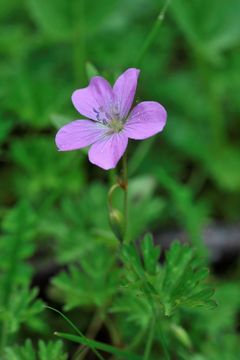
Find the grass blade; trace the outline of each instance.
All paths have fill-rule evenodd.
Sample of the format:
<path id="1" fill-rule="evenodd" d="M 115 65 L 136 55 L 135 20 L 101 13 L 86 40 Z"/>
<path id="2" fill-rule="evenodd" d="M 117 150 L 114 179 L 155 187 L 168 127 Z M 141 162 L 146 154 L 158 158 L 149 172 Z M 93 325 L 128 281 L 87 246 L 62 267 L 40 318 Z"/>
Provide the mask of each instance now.
<path id="1" fill-rule="evenodd" d="M 55 332 L 54 334 L 57 336 L 71 341 L 77 343 L 90 347 L 92 349 L 96 349 L 104 351 L 108 353 L 110 353 L 119 357 L 126 360 L 126 359 L 133 360 L 139 360 L 143 359 L 139 356 L 120 349 L 115 347 L 95 340 L 89 339 L 85 337 L 64 333 Z"/>

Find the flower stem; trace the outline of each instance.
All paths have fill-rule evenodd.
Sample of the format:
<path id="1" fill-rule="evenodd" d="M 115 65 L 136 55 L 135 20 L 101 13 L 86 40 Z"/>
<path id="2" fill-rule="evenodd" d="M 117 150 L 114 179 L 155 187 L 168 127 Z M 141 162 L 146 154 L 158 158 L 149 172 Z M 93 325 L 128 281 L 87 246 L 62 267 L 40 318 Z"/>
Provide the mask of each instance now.
<path id="1" fill-rule="evenodd" d="M 112 185 L 108 193 L 108 202 L 109 220 L 111 228 L 113 232 L 116 237 L 121 243 L 126 242 L 127 218 L 128 220 L 128 186 L 127 163 L 127 158 L 125 153 L 122 160 L 122 167 L 120 171 L 120 174 L 118 178 L 116 183 Z M 123 198 L 123 210 L 121 211 L 113 206 L 113 195 L 117 189 L 121 189 L 124 193 Z"/>
<path id="2" fill-rule="evenodd" d="M 124 191 L 124 210 L 125 228 L 125 233 L 124 240 L 126 243 L 126 236 L 128 224 L 128 177 L 127 158 L 127 153 L 125 152 L 124 156 L 123 154 L 122 165 L 122 177 L 123 183 L 122 181 L 123 186 L 122 187 Z"/>
<path id="3" fill-rule="evenodd" d="M 116 183 L 112 185 L 108 193 L 108 203 L 110 208 L 113 208 L 113 204 L 112 200 L 113 194 L 114 193 L 116 189 L 120 188 L 120 185 L 117 183 Z"/>
<path id="4" fill-rule="evenodd" d="M 164 19 L 165 15 L 167 9 L 170 4 L 171 0 L 166 0 L 163 7 L 157 17 L 157 18 L 154 23 L 139 53 L 136 62 L 136 67 L 138 67 L 142 61 L 143 58 L 146 52 L 151 45 L 155 38 L 162 23 Z"/>

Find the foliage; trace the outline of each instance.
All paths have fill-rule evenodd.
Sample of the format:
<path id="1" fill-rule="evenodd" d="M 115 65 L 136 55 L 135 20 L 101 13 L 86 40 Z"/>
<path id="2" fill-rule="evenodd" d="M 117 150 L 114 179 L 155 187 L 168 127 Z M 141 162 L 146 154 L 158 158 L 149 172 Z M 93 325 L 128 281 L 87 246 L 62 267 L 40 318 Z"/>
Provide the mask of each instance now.
<path id="1" fill-rule="evenodd" d="M 50 194 L 58 198 L 66 188 L 70 193 L 74 193 L 76 194 L 84 180 L 84 176 L 80 174 L 77 170 L 81 162 L 81 158 L 74 155 L 76 154 L 67 154 L 70 156 L 60 159 L 58 157 L 51 137 L 36 137 L 36 138 L 17 140 L 11 145 L 11 152 L 12 158 L 16 165 L 17 182 L 13 184 L 18 196 L 26 196 L 34 201 L 44 194 L 46 198 Z M 72 169 L 69 168 L 69 163 L 71 163 Z"/>
<path id="2" fill-rule="evenodd" d="M 177 329 L 177 334 L 182 339 L 185 330 L 180 327 L 176 322 L 175 316 L 183 310 L 201 307 L 205 309 L 212 309 L 216 307 L 216 302 L 212 299 L 213 291 L 205 282 L 209 272 L 203 266 L 203 262 L 189 246 L 184 246 L 177 242 L 173 243 L 166 256 L 166 260 L 163 266 L 159 264 L 160 249 L 154 245 L 151 235 L 146 235 L 141 242 L 141 257 L 133 244 L 125 245 L 121 251 L 121 255 L 124 267 L 120 269 L 116 269 L 115 256 L 108 250 L 96 246 L 95 251 L 82 257 L 78 266 L 70 267 L 68 273 L 64 272 L 55 277 L 53 284 L 55 288 L 54 293 L 65 305 L 65 310 L 81 307 L 91 306 L 101 313 L 99 320 L 108 323 L 109 316 L 121 316 L 125 323 L 129 323 L 128 328 L 132 326 L 137 327 L 137 332 L 146 331 L 152 320 L 164 322 L 168 332 L 172 332 L 172 328 Z M 70 334 L 59 333 L 59 336 L 72 341 L 84 344 L 90 341 Z M 94 349 L 103 349 L 105 345 L 89 342 Z M 123 329 L 122 336 L 127 336 L 129 330 Z M 160 331 L 158 324 L 156 328 Z M 130 333 L 130 338 L 134 335 Z"/>
<path id="3" fill-rule="evenodd" d="M 81 306 L 91 306 L 102 307 L 107 306 L 107 304 L 116 291 L 117 284 L 119 281 L 119 273 L 115 263 L 116 260 L 114 255 L 107 249 L 100 245 L 95 244 L 95 248 L 81 258 L 80 267 L 75 265 L 71 266 L 69 269 L 69 273 L 63 272 L 53 279 L 53 283 L 59 291 L 58 298 L 64 299 L 65 307 L 66 310 Z"/>
<path id="4" fill-rule="evenodd" d="M 123 297 L 119 302 L 119 304 L 114 306 L 115 311 L 127 311 L 129 317 L 133 319 L 135 314 L 137 320 L 140 324 L 143 318 L 141 311 L 138 312 L 142 304 L 148 311 L 150 318 L 155 314 L 156 317 L 158 313 L 167 316 L 171 316 L 179 306 L 188 308 L 202 306 L 206 308 L 211 308 L 216 305 L 212 299 L 213 290 L 204 284 L 204 281 L 208 275 L 208 271 L 203 266 L 202 260 L 195 256 L 193 251 L 190 247 L 179 245 L 181 244 L 175 241 L 166 255 L 166 263 L 162 266 L 159 265 L 160 248 L 154 246 L 152 236 L 146 235 L 141 245 L 143 263 L 140 259 L 137 252 L 133 245 L 126 246 L 123 252 L 123 259 L 126 269 L 126 278 L 123 282 Z M 137 304 L 139 299 L 140 306 L 135 306 L 136 302 Z M 135 303 L 131 300 L 135 298 Z M 147 312 L 145 312 L 145 317 L 147 316 Z M 127 300 L 130 299 L 130 304 Z"/>
<path id="5" fill-rule="evenodd" d="M 41 339 L 38 343 L 38 348 L 39 349 L 35 350 L 31 341 L 27 340 L 23 346 L 13 349 L 7 348 L 6 351 L 6 360 L 67 360 L 67 354 L 63 352 L 63 346 L 61 341 L 52 342 L 44 343 Z"/>
<path id="6" fill-rule="evenodd" d="M 0 218 L 1 225 L 0 242 L 0 358 L 4 360 L 63 360 L 76 349 L 72 343 L 64 340 L 65 351 L 61 342 L 49 342 L 55 329 L 64 334 L 69 332 L 68 326 L 56 314 L 46 315 L 41 298 L 57 307 L 61 305 L 93 343 L 91 349 L 107 346 L 150 360 L 167 357 L 164 347 L 168 349 L 171 358 L 187 360 L 237 360 L 240 352 L 238 322 L 240 306 L 239 263 L 222 277 L 215 273 L 210 276 L 206 268 L 210 257 L 202 239 L 203 228 L 208 224 L 217 222 L 233 224 L 239 222 L 240 166 L 239 128 L 240 56 L 239 0 L 218 1 L 214 0 L 171 0 L 164 20 L 151 45 L 139 64 L 136 59 L 165 1 L 153 0 L 92 0 L 91 4 L 85 0 L 27 0 L 23 2 L 2 0 L 0 6 L 0 75 L 1 79 L 0 98 L 0 163 L 1 167 Z M 106 194 L 117 173 L 103 173 L 88 164 L 86 151 L 62 153 L 56 151 L 54 140 L 55 129 L 80 116 L 72 107 L 70 99 L 73 89 L 86 86 L 89 78 L 99 73 L 112 82 L 121 71 L 132 66 L 141 67 L 141 82 L 138 88 L 137 103 L 143 99 L 160 101 L 168 110 L 168 123 L 162 135 L 142 142 L 130 142 L 128 147 L 129 169 L 129 214 L 127 244 L 120 249 L 109 227 Z M 186 232 L 189 245 L 185 246 L 175 242 L 166 253 L 155 245 L 155 239 L 161 239 L 161 231 L 175 228 Z M 117 190 L 112 201 L 121 208 L 122 194 Z M 46 337 L 36 345 L 35 338 L 41 336 Z M 149 235 L 143 236 L 147 231 L 154 232 L 153 240 Z M 213 297 L 212 287 L 217 289 Z"/>
<path id="7" fill-rule="evenodd" d="M 42 236 L 49 238 L 53 237 L 56 242 L 56 256 L 61 263 L 77 260 L 87 253 L 90 254 L 95 251 L 96 242 L 100 244 L 105 244 L 111 248 L 115 248 L 117 243 L 112 233 L 108 222 L 107 201 L 107 187 L 98 182 L 92 182 L 82 193 L 80 202 L 71 196 L 61 199 L 57 210 L 54 208 L 50 209 L 48 213 L 42 215 L 40 227 Z M 159 215 L 164 210 L 164 201 L 158 196 L 152 198 L 156 188 L 156 181 L 150 177 L 137 177 L 129 181 L 129 201 L 131 202 L 130 217 L 128 236 L 129 239 L 134 239 L 141 235 L 144 230 L 151 226 L 155 225 Z M 116 194 L 115 203 L 122 202 L 121 198 L 121 194 Z M 94 208 L 94 211 L 90 217 L 86 209 Z M 144 215 L 141 209 L 145 208 Z"/>
<path id="8" fill-rule="evenodd" d="M 36 219 L 32 210 L 27 203 L 22 202 L 6 216 L 2 224 L 3 234 L 0 238 L 0 247 L 2 256 L 2 260 L 0 266 L 0 285 L 1 289 L 0 294 L 0 333 L 2 344 L 6 343 L 9 335 L 17 332 L 23 323 L 27 324 L 30 326 L 34 325 L 36 316 L 42 311 L 43 307 L 42 301 L 37 298 L 38 289 L 30 289 L 29 285 L 31 278 L 32 270 L 30 266 L 23 261 L 33 253 L 34 249 L 32 241 L 35 230 L 34 228 Z M 40 326 L 42 324 L 37 320 Z"/>

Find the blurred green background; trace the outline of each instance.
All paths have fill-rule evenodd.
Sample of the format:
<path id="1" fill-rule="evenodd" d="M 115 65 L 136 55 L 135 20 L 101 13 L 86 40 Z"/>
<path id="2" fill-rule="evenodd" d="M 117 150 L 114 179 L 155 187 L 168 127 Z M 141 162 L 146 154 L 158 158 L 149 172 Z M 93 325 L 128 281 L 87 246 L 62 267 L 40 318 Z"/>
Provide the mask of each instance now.
<path id="1" fill-rule="evenodd" d="M 116 245 L 107 221 L 106 194 L 115 174 L 102 171 L 88 163 L 86 150 L 67 153 L 58 152 L 53 139 L 58 128 L 69 121 L 81 118 L 71 104 L 71 94 L 75 89 L 86 86 L 91 76 L 98 72 L 112 83 L 120 73 L 129 67 L 139 66 L 141 70 L 136 101 L 155 100 L 163 104 L 168 112 L 168 121 L 164 132 L 152 139 L 141 142 L 131 142 L 129 150 L 130 197 L 131 205 L 128 237 L 135 240 L 147 231 L 159 232 L 165 229 L 183 229 L 201 253 L 206 251 L 202 241 L 202 228 L 209 224 L 235 224 L 239 222 L 240 204 L 240 100 L 240 28 L 239 24 L 240 0 L 172 0 L 164 20 L 151 45 L 138 64 L 137 60 L 143 45 L 165 1 L 157 0 L 23 0 L 0 0 L 0 79 L 0 162 L 1 168 L 0 215 L 2 234 L 0 238 L 1 262 L 2 306 L 8 308 L 9 322 L 13 321 L 11 332 L 16 333 L 28 317 L 31 332 L 47 334 L 46 323 L 29 315 L 17 316 L 8 294 L 20 285 L 28 288 L 34 280 L 40 287 L 42 297 L 60 302 L 57 290 L 49 284 L 49 279 L 61 267 L 74 263 L 86 255 Z M 236 321 L 239 305 L 238 267 L 233 267 L 224 279 L 217 279 L 223 303 L 227 301 L 229 306 L 222 309 L 221 317 L 225 317 L 227 323 L 215 323 L 210 330 L 214 342 L 225 330 L 230 339 L 223 337 L 227 344 L 221 352 L 211 344 L 204 344 L 201 351 L 208 354 L 207 359 L 237 359 Z M 21 244 L 16 237 L 23 233 Z M 206 357 L 194 357 L 190 359 L 202 360 Z M 201 331 L 196 327 L 193 332 Z"/>

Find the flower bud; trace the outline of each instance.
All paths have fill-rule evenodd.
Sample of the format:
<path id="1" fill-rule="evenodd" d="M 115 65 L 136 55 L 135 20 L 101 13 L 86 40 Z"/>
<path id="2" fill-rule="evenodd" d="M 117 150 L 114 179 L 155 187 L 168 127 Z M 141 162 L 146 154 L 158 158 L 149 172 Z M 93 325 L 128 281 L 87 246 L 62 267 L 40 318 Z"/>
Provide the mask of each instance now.
<path id="1" fill-rule="evenodd" d="M 123 242 L 124 237 L 125 233 L 125 221 L 124 216 L 119 210 L 114 208 L 110 208 L 109 211 L 109 220 L 111 228 L 113 232 L 117 239 L 121 242 Z"/>
<path id="2" fill-rule="evenodd" d="M 176 324 L 172 324 L 171 327 L 172 332 L 173 332 L 176 337 L 186 348 L 191 349 L 192 347 L 192 343 L 190 338 L 188 334 L 185 329 L 180 326 Z"/>

